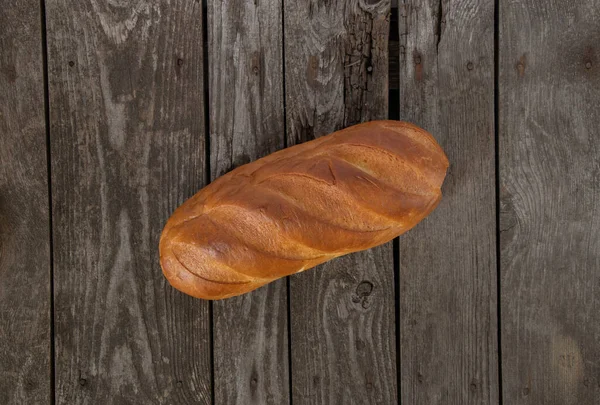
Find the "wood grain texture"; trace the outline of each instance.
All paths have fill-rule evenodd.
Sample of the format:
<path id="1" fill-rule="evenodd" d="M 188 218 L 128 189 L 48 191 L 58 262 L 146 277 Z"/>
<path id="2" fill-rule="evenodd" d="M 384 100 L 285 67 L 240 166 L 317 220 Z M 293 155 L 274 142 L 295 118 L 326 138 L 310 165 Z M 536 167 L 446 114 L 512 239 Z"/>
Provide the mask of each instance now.
<path id="1" fill-rule="evenodd" d="M 167 285 L 158 263 L 158 240 L 164 223 L 173 210 L 202 186 L 204 181 L 204 141 L 202 13 L 201 3 L 189 1 L 137 2 L 69 1 L 47 0 L 55 274 L 56 404 L 211 404 L 211 377 L 208 304 L 183 295 Z"/>
<path id="2" fill-rule="evenodd" d="M 498 404 L 496 266 L 494 108 L 494 2 L 490 0 L 424 1 L 405 0 L 399 2 L 400 69 L 400 118 L 422 126 L 436 137 L 448 155 L 450 167 L 443 189 L 443 199 L 436 211 L 413 230 L 400 238 L 400 271 L 401 399 L 403 404 Z"/>
<path id="3" fill-rule="evenodd" d="M 600 47 L 600 1 L 556 2 L 529 1 L 500 3 L 500 158 L 502 314 L 503 392 L 505 404 L 598 404 L 600 396 L 600 136 Z"/>
<path id="4" fill-rule="evenodd" d="M 0 404 L 12 404 L 49 403 L 51 399 L 50 239 L 48 204 L 46 137 L 41 11 L 39 2 L 10 0 L 2 3 L 0 14 Z"/>
<path id="5" fill-rule="evenodd" d="M 296 404 L 329 403 L 358 404 L 389 404 L 397 401 L 392 247 L 391 243 L 371 250 L 340 258 L 291 278 L 290 292 L 291 308 L 292 402 Z M 287 136 L 289 145 L 309 140 L 362 121 L 387 118 L 389 1 L 325 1 L 305 0 L 285 3 L 284 18 L 285 36 Z"/>
<path id="6" fill-rule="evenodd" d="M 211 175 L 214 179 L 243 164 L 248 163 L 282 148 L 284 141 L 282 35 L 281 0 L 269 0 L 257 2 L 229 0 L 208 2 L 208 41 L 210 115 Z M 214 348 L 215 404 L 284 404 L 289 402 L 288 346 L 287 333 L 287 287 L 284 278 L 243 296 L 214 302 Z"/>

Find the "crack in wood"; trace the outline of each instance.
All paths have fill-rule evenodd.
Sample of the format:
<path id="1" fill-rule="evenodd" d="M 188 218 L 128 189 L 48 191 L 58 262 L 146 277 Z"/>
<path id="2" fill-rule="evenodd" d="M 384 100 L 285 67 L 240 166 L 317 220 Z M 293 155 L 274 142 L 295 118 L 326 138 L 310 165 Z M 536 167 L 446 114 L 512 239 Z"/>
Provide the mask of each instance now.
<path id="1" fill-rule="evenodd" d="M 437 39 L 436 46 L 436 54 L 439 54 L 439 46 L 441 41 L 442 35 L 443 13 L 443 3 L 442 5 L 443 0 L 438 0 L 438 8 L 436 26 L 436 35 Z"/>

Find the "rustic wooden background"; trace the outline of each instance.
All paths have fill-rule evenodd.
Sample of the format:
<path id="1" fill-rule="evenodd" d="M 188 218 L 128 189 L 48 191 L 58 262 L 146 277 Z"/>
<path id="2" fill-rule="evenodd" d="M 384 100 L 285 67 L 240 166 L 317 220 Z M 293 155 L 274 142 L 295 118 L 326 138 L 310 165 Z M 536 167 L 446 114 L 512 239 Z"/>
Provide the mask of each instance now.
<path id="1" fill-rule="evenodd" d="M 224 0 L 138 0 L 4 0 L 0 14 L 0 404 L 561 404 L 600 405 L 600 0 Z M 394 243 L 339 259 L 237 298 L 211 303 L 186 297 L 166 284 L 158 264 L 157 243 L 163 224 L 176 207 L 205 184 L 235 167 L 272 152 L 358 122 L 386 118 L 410 120 L 433 133 L 452 161 L 441 205 L 426 221 Z"/>

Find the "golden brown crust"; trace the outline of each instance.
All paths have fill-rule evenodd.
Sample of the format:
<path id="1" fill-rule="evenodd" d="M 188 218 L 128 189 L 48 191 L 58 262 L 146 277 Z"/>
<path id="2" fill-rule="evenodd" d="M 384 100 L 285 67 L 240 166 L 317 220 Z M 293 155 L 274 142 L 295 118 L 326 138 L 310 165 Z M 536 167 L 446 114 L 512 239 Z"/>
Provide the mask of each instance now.
<path id="1" fill-rule="evenodd" d="M 441 148 L 429 133 L 411 124 L 397 121 L 374 121 L 347 128 L 316 140 L 282 150 L 229 172 L 201 190 L 176 210 L 164 228 L 159 247 L 161 265 L 166 278 L 176 288 L 195 297 L 207 299 L 220 299 L 248 292 L 281 277 L 308 269 L 335 257 L 380 245 L 409 230 L 432 211 L 441 200 L 441 187 L 449 163 Z"/>

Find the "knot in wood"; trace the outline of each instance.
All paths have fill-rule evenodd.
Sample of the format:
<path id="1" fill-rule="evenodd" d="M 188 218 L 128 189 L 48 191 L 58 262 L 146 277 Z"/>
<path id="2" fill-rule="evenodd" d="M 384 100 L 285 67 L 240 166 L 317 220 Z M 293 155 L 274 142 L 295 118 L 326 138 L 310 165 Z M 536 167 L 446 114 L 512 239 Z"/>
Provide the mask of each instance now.
<path id="1" fill-rule="evenodd" d="M 368 281 L 363 281 L 357 286 L 356 291 L 357 296 L 362 298 L 364 297 L 368 297 L 372 292 L 374 287 L 372 283 Z"/>
<path id="2" fill-rule="evenodd" d="M 473 380 L 470 385 L 470 391 L 472 392 L 476 392 L 478 385 L 476 380 Z"/>

